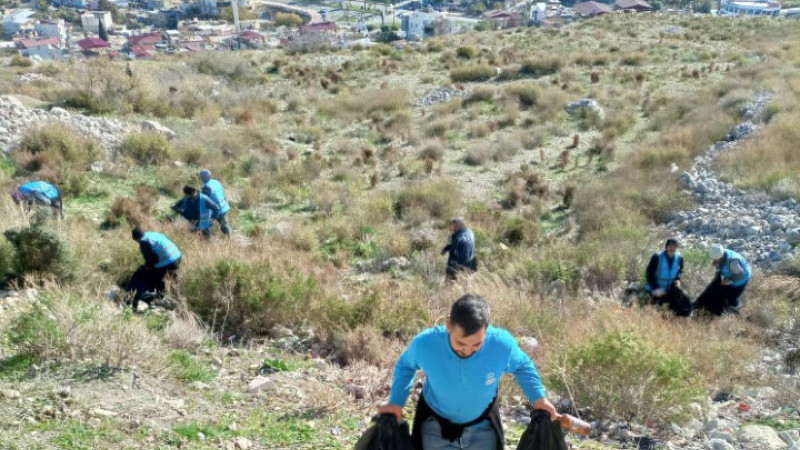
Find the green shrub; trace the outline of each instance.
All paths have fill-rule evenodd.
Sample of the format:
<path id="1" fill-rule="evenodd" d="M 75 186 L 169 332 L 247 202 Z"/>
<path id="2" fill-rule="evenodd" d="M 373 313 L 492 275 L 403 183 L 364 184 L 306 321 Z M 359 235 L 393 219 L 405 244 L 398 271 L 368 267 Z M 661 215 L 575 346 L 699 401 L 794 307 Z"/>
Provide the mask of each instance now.
<path id="1" fill-rule="evenodd" d="M 444 219 L 453 218 L 461 202 L 461 193 L 457 184 L 451 180 L 441 180 L 439 181 L 410 185 L 400 191 L 395 201 L 395 209 L 399 217 L 406 218 L 413 209 L 427 214 L 427 218 Z"/>
<path id="2" fill-rule="evenodd" d="M 60 324 L 42 304 L 37 304 L 32 308 L 24 311 L 14 321 L 7 333 L 9 342 L 14 345 L 18 353 L 37 360 L 47 358 L 53 355 L 63 354 L 68 348 L 68 342 L 66 334 Z"/>
<path id="3" fill-rule="evenodd" d="M 14 269 L 15 259 L 14 248 L 8 241 L 2 241 L 0 244 L 0 286 L 6 286 L 8 282 L 12 280 L 14 276 Z"/>
<path id="4" fill-rule="evenodd" d="M 457 49 L 456 53 L 459 58 L 466 59 L 472 59 L 476 56 L 477 52 L 474 46 L 462 46 Z"/>
<path id="5" fill-rule="evenodd" d="M 520 73 L 535 77 L 539 77 L 557 73 L 561 70 L 562 64 L 561 58 L 553 56 L 548 57 L 543 57 L 532 59 L 528 59 L 523 62 L 520 68 Z"/>
<path id="6" fill-rule="evenodd" d="M 47 126 L 32 129 L 24 135 L 18 151 L 13 154 L 14 159 L 20 169 L 25 173 L 36 173 L 49 175 L 53 179 L 59 178 L 66 168 L 71 171 L 86 171 L 91 163 L 102 158 L 102 151 L 97 143 L 61 123 Z"/>
<path id="7" fill-rule="evenodd" d="M 30 67 L 33 65 L 33 61 L 29 58 L 18 55 L 13 55 L 9 64 L 13 67 Z"/>
<path id="8" fill-rule="evenodd" d="M 210 327 L 224 336 L 264 335 L 277 323 L 289 326 L 300 324 L 307 316 L 310 305 L 313 299 L 321 295 L 320 290 L 314 278 L 304 276 L 295 269 L 289 268 L 279 272 L 265 262 L 250 264 L 234 261 L 224 260 L 200 267 L 185 275 L 181 292 L 191 310 Z"/>
<path id="9" fill-rule="evenodd" d="M 496 69 L 492 66 L 484 64 L 474 64 L 453 69 L 450 73 L 450 77 L 453 82 L 470 82 L 487 81 L 494 77 L 497 73 Z"/>
<path id="10" fill-rule="evenodd" d="M 474 89 L 470 95 L 462 100 L 462 105 L 468 105 L 473 103 L 484 102 L 491 102 L 494 97 L 495 91 L 493 88 L 486 86 L 479 86 Z"/>
<path id="11" fill-rule="evenodd" d="M 58 281 L 65 281 L 71 279 L 74 273 L 74 268 L 70 260 L 66 243 L 55 233 L 45 229 L 37 222 L 27 228 L 5 230 L 4 235 L 14 248 L 15 252 L 13 264 L 15 276 L 20 279 L 30 274 L 36 274 L 55 277 Z"/>
<path id="12" fill-rule="evenodd" d="M 606 417 L 615 417 L 638 421 L 671 419 L 681 415 L 691 402 L 696 401 L 703 392 L 698 374 L 694 373 L 685 356 L 669 352 L 633 332 L 622 332 L 616 331 L 593 338 L 588 342 L 577 343 L 568 348 L 562 358 L 557 359 L 548 376 L 548 386 L 571 397 L 582 407 L 591 407 L 594 413 Z"/>
<path id="13" fill-rule="evenodd" d="M 196 357 L 192 355 L 188 352 L 183 350 L 177 350 L 170 353 L 168 359 L 171 371 L 178 380 L 185 382 L 208 382 L 213 381 L 216 377 L 216 371 L 198 362 Z"/>
<path id="14" fill-rule="evenodd" d="M 527 108 L 536 106 L 538 103 L 541 96 L 541 89 L 536 85 L 531 82 L 526 83 L 524 82 L 517 82 L 505 86 L 504 91 L 506 95 L 519 101 L 520 105 Z"/>
<path id="15" fill-rule="evenodd" d="M 130 158 L 140 164 L 145 165 L 159 165 L 169 160 L 172 152 L 172 146 L 168 139 L 161 133 L 153 132 L 128 134 L 123 140 L 120 147 L 120 151 L 123 156 Z"/>

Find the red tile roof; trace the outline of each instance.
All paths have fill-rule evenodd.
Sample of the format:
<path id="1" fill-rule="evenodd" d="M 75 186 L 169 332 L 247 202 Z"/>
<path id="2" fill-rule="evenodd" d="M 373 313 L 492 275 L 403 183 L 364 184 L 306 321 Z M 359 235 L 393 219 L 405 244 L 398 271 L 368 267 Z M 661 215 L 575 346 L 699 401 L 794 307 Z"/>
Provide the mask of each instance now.
<path id="1" fill-rule="evenodd" d="M 152 56 L 155 51 L 155 47 L 151 45 L 138 45 L 130 47 L 132 52 L 137 58 L 147 58 Z"/>
<path id="2" fill-rule="evenodd" d="M 77 44 L 83 51 L 90 50 L 100 48 L 106 48 L 110 47 L 110 43 L 102 39 L 98 38 L 85 38 L 85 39 L 78 41 Z"/>
<path id="3" fill-rule="evenodd" d="M 618 0 L 616 3 L 616 7 L 620 9 L 630 9 L 647 10 L 651 10 L 654 8 L 650 4 L 643 0 Z"/>
<path id="4" fill-rule="evenodd" d="M 145 34 L 129 36 L 128 39 L 129 45 L 133 46 L 141 44 L 153 44 L 162 42 L 163 38 L 161 33 L 155 32 Z"/>
<path id="5" fill-rule="evenodd" d="M 608 5 L 603 3 L 599 3 L 594 1 L 587 1 L 585 2 L 579 3 L 574 6 L 575 11 L 582 16 L 592 16 L 609 13 L 613 13 L 613 9 Z"/>
<path id="6" fill-rule="evenodd" d="M 252 31 L 248 30 L 248 31 L 241 32 L 239 35 L 240 38 L 247 41 L 254 40 L 260 40 L 264 38 L 264 36 L 259 33 Z"/>
<path id="7" fill-rule="evenodd" d="M 488 19 L 504 19 L 509 18 L 511 17 L 511 13 L 501 10 L 491 10 L 484 13 L 483 16 Z"/>
<path id="8" fill-rule="evenodd" d="M 53 45 L 54 46 L 60 46 L 60 39 L 56 37 L 51 37 L 49 38 L 45 38 L 23 39 L 16 42 L 18 48 L 23 49 L 29 49 L 37 47 Z"/>
<path id="9" fill-rule="evenodd" d="M 336 23 L 330 22 L 321 22 L 317 23 L 312 23 L 305 25 L 303 25 L 300 29 L 301 32 L 324 32 L 331 31 L 335 32 L 339 30 Z"/>

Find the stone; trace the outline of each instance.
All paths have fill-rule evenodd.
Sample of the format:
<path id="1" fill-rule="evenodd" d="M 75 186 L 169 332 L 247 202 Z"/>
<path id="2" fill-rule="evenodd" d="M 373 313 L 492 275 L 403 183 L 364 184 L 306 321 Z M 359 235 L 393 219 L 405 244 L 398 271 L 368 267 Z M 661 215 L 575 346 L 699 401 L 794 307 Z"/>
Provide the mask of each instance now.
<path id="1" fill-rule="evenodd" d="M 380 264 L 380 270 L 384 272 L 391 270 L 395 268 L 402 270 L 406 269 L 411 265 L 407 258 L 401 256 L 399 257 L 393 257 L 383 261 Z"/>
<path id="2" fill-rule="evenodd" d="M 234 445 L 236 449 L 246 450 L 252 448 L 253 444 L 250 440 L 244 437 L 238 437 L 234 439 Z"/>
<path id="3" fill-rule="evenodd" d="M 263 393 L 273 393 L 277 392 L 278 388 L 275 382 L 266 377 L 260 376 L 250 381 L 248 385 L 248 392 L 252 394 Z"/>
<path id="4" fill-rule="evenodd" d="M 720 439 L 711 439 L 705 442 L 705 447 L 710 450 L 735 450 L 732 444 Z"/>
<path id="5" fill-rule="evenodd" d="M 570 103 L 565 107 L 566 111 L 570 114 L 575 114 L 583 110 L 591 111 L 597 113 L 600 117 L 600 118 L 604 117 L 604 111 L 597 101 L 592 99 L 585 98 Z"/>
<path id="6" fill-rule="evenodd" d="M 294 332 L 290 329 L 284 326 L 280 325 L 275 325 L 270 331 L 270 336 L 275 339 L 293 338 L 295 336 Z"/>
<path id="7" fill-rule="evenodd" d="M 707 436 L 711 439 L 718 439 L 723 440 L 731 444 L 735 444 L 735 440 L 731 433 L 727 431 L 719 430 L 714 430 Z"/>
<path id="8" fill-rule="evenodd" d="M 749 425 L 740 429 L 737 436 L 739 441 L 745 450 L 781 450 L 789 446 L 778 434 L 774 429 L 767 426 L 759 425 Z"/>
<path id="9" fill-rule="evenodd" d="M 800 430 L 794 429 L 796 430 L 790 430 L 782 431 L 778 433 L 779 437 L 784 440 L 787 444 L 792 445 L 796 443 L 800 443 Z"/>
<path id="10" fill-rule="evenodd" d="M 90 417 L 97 418 L 109 418 L 116 417 L 118 414 L 114 412 L 104 409 L 100 408 L 93 408 L 95 409 L 91 409 L 89 413 Z"/>
<path id="11" fill-rule="evenodd" d="M 64 109 L 59 107 L 54 107 L 50 109 L 50 113 L 55 116 L 61 119 L 67 119 L 70 117 L 70 113 Z"/>
<path id="12" fill-rule="evenodd" d="M 168 128 L 158 122 L 150 120 L 145 120 L 141 122 L 141 129 L 144 131 L 149 131 L 161 133 L 165 135 L 169 139 L 174 139 L 177 135 L 175 132 Z"/>
<path id="13" fill-rule="evenodd" d="M 3 389 L 5 390 L 0 390 L 0 398 L 11 400 L 19 399 L 21 395 L 20 392 L 12 389 Z"/>

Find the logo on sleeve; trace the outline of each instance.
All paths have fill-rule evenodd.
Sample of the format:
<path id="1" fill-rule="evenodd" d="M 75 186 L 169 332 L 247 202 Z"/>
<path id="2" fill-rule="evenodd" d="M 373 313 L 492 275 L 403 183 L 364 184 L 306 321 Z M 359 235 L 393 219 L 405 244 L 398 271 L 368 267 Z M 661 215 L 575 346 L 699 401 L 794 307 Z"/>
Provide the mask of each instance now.
<path id="1" fill-rule="evenodd" d="M 496 383 L 497 380 L 494 372 L 491 372 L 487 374 L 486 379 L 486 386 L 490 386 Z"/>

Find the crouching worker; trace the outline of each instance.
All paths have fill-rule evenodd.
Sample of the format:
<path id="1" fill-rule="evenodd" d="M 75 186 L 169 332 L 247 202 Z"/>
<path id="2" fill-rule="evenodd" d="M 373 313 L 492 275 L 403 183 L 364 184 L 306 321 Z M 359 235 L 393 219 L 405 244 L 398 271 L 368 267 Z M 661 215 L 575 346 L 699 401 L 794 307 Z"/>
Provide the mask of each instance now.
<path id="1" fill-rule="evenodd" d="M 207 237 L 211 236 L 212 219 L 219 213 L 220 209 L 219 205 L 206 195 L 201 193 L 192 186 L 186 185 L 183 189 L 184 197 L 173 205 L 172 209 L 190 222 L 194 227 L 195 231 L 201 232 Z"/>
<path id="2" fill-rule="evenodd" d="M 646 288 L 654 304 L 658 306 L 665 305 L 678 316 L 690 316 L 692 312 L 691 301 L 680 287 L 680 279 L 684 266 L 684 261 L 678 250 L 679 245 L 677 240 L 671 238 L 666 241 L 664 250 L 653 254 L 646 270 Z"/>
<path id="3" fill-rule="evenodd" d="M 709 253 L 717 270 L 715 277 L 706 289 L 697 299 L 694 306 L 695 310 L 705 310 L 715 315 L 739 314 L 742 304 L 742 295 L 752 276 L 752 271 L 744 256 L 734 251 L 725 248 L 719 244 L 714 244 L 710 249 Z"/>
<path id="4" fill-rule="evenodd" d="M 132 304 L 133 310 L 137 310 L 139 301 L 144 301 L 150 306 L 153 301 L 162 297 L 166 287 L 166 281 L 168 277 L 175 278 L 181 262 L 182 254 L 176 245 L 163 234 L 155 232 L 143 232 L 139 227 L 132 229 L 132 238 L 139 243 L 140 250 L 146 262 L 137 269 L 126 286 L 125 291 L 133 294 Z"/>
<path id="5" fill-rule="evenodd" d="M 545 389 L 533 361 L 520 348 L 517 342 L 508 331 L 490 326 L 490 309 L 488 303 L 478 295 L 466 294 L 453 304 L 447 326 L 428 329 L 416 336 L 396 364 L 389 403 L 379 408 L 378 414 L 393 414 L 400 421 L 403 417 L 403 408 L 410 394 L 416 372 L 421 369 L 426 375 L 424 386 L 418 402 L 412 429 L 412 439 L 417 449 L 430 450 L 468 449 L 473 450 L 502 450 L 504 446 L 503 428 L 500 421 L 498 391 L 500 379 L 503 373 L 512 373 L 534 407 L 546 411 L 554 421 L 559 417 L 554 407 L 546 398 Z"/>
<path id="6" fill-rule="evenodd" d="M 446 280 L 451 282 L 457 280 L 459 274 L 471 273 L 477 271 L 477 264 L 474 233 L 467 226 L 463 218 L 456 218 L 451 220 L 449 227 L 451 234 L 450 239 L 450 243 L 442 249 L 441 254 L 448 254 L 448 259 L 446 269 Z"/>
<path id="7" fill-rule="evenodd" d="M 31 181 L 20 186 L 12 192 L 11 196 L 16 204 L 24 204 L 29 210 L 35 205 L 51 207 L 57 215 L 63 218 L 63 209 L 62 200 L 59 189 L 52 184 L 44 181 Z"/>

